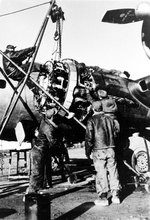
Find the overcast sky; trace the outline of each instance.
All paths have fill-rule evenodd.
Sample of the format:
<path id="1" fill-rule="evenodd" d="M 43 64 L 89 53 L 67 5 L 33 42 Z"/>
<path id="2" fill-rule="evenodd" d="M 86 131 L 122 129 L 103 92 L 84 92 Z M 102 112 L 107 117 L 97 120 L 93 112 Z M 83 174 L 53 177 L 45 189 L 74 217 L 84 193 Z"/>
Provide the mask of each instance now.
<path id="1" fill-rule="evenodd" d="M 142 21 L 135 23 L 122 25 L 102 23 L 101 20 L 107 10 L 121 8 L 136 8 L 140 1 L 136 0 L 132 1 L 110 0 L 56 0 L 57 4 L 62 7 L 65 14 L 65 19 L 63 27 L 62 46 L 62 58 L 71 58 L 89 65 L 97 65 L 103 68 L 110 69 L 117 69 L 123 71 L 125 70 L 130 72 L 132 79 L 136 79 L 150 74 L 150 62 L 143 49 L 141 41 L 141 35 Z M 11 15 L 0 17 L 0 28 L 1 32 L 0 37 L 0 50 L 4 51 L 7 44 L 12 44 L 16 45 L 18 50 L 26 47 L 33 46 L 45 16 L 50 5 L 48 4 L 42 6 Z M 55 30 L 55 24 L 49 20 L 40 48 L 36 61 L 44 63 L 52 58 L 52 51 L 53 53 L 55 43 L 53 38 Z M 0 15 L 43 3 L 48 2 L 44 0 L 0 0 Z"/>

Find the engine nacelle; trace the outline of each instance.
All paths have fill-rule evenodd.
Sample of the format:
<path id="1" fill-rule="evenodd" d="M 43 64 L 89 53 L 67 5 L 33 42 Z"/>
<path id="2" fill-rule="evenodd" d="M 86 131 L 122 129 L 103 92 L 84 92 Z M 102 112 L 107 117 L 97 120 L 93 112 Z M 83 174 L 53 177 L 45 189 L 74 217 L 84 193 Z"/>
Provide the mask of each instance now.
<path id="1" fill-rule="evenodd" d="M 138 19 L 145 19 L 149 18 L 150 20 L 150 4 L 146 2 L 142 2 L 144 3 L 140 3 L 137 7 L 135 11 L 135 14 Z"/>

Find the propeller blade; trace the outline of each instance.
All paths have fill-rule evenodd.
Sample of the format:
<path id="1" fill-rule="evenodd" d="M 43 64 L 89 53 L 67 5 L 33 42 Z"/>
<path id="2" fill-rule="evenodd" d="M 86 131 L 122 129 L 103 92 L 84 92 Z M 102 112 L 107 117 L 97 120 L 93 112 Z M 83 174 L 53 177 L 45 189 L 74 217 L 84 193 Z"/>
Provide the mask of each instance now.
<path id="1" fill-rule="evenodd" d="M 137 18 L 136 14 L 135 16 L 135 9 L 131 9 L 129 8 L 127 9 L 122 9 L 108 10 L 105 14 L 102 20 L 102 22 L 114 23 L 119 24 L 125 24 L 133 22 L 136 22 L 144 19 Z"/>
<path id="2" fill-rule="evenodd" d="M 150 19 L 148 19 L 143 22 L 142 33 L 142 41 L 143 47 L 145 51 L 145 52 L 149 59 L 150 59 L 150 27 L 149 29 L 150 25 Z"/>

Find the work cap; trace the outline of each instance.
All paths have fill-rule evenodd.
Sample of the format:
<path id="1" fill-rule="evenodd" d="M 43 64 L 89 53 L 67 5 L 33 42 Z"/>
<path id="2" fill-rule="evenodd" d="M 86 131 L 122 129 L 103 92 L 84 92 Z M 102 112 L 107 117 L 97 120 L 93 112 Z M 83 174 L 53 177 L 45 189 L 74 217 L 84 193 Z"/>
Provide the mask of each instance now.
<path id="1" fill-rule="evenodd" d="M 52 108 L 48 110 L 47 110 L 45 115 L 47 115 L 45 116 L 49 119 L 54 115 L 57 113 L 57 109 L 56 108 Z"/>
<path id="2" fill-rule="evenodd" d="M 77 67 L 79 68 L 77 69 L 85 69 L 86 67 L 85 63 L 78 63 Z"/>
<path id="3" fill-rule="evenodd" d="M 16 46 L 11 45 L 7 45 L 6 50 L 11 51 L 15 50 Z"/>
<path id="4" fill-rule="evenodd" d="M 99 96 L 103 98 L 107 97 L 107 91 L 103 90 L 98 90 L 97 92 Z"/>
<path id="5" fill-rule="evenodd" d="M 102 106 L 100 101 L 96 101 L 92 103 L 92 106 L 94 111 L 98 112 L 102 111 Z"/>

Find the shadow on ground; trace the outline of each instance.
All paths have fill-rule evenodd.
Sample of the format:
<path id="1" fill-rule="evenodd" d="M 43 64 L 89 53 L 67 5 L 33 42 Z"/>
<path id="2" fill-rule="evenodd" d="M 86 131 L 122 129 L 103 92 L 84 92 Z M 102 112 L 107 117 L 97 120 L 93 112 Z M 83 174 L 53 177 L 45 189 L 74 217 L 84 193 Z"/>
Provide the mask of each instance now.
<path id="1" fill-rule="evenodd" d="M 60 220 L 73 219 L 71 220 L 75 219 L 80 216 L 94 206 L 94 203 L 90 202 L 85 202 L 87 203 L 84 203 L 75 208 L 61 216 L 55 219 L 56 220 Z"/>
<path id="2" fill-rule="evenodd" d="M 8 217 L 8 216 L 13 214 L 16 213 L 16 210 L 12 209 L 4 208 L 0 208 L 0 218 L 3 218 Z"/>
<path id="3" fill-rule="evenodd" d="M 85 159 L 81 159 L 71 158 L 69 164 L 65 164 L 65 173 L 66 179 L 62 182 L 61 174 L 59 170 L 55 173 L 53 173 L 52 180 L 52 185 L 55 186 L 58 184 L 68 181 L 68 185 L 70 184 L 70 185 L 67 190 L 63 191 L 63 186 L 61 192 L 59 192 L 55 189 L 53 188 L 52 187 L 50 191 L 52 199 L 57 198 L 64 195 L 78 190 L 82 188 L 81 187 L 76 184 L 84 181 L 88 178 L 92 176 L 95 172 L 92 160 Z M 9 183 L 0 185 L 0 199 L 7 197 L 14 194 L 24 194 L 25 191 L 28 185 L 28 180 L 19 179 L 17 183 L 13 183 L 13 180 L 8 182 Z M 125 182 L 125 187 L 123 187 L 121 194 L 121 199 L 122 201 L 132 193 L 135 189 L 135 188 L 134 184 L 130 185 L 126 185 L 126 183 Z M 95 182 L 94 180 L 89 183 L 85 183 L 82 187 L 84 187 L 88 189 L 88 190 L 92 192 L 96 192 L 95 186 Z M 74 176 L 72 180 L 68 179 L 70 176 Z M 75 184 L 71 184 L 70 180 L 73 183 L 77 183 Z M 126 181 L 127 183 L 127 179 L 125 177 Z M 126 173 L 123 174 L 126 175 Z"/>

